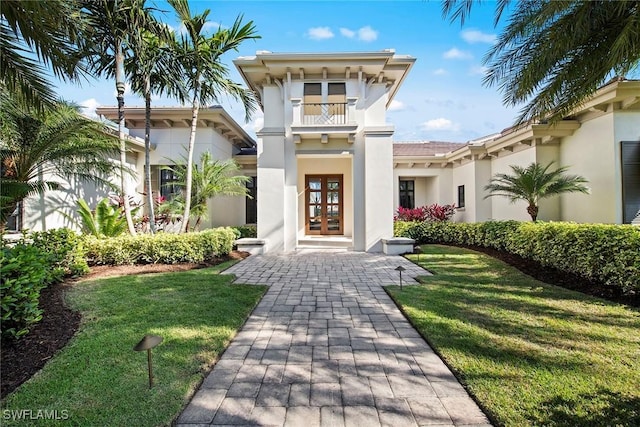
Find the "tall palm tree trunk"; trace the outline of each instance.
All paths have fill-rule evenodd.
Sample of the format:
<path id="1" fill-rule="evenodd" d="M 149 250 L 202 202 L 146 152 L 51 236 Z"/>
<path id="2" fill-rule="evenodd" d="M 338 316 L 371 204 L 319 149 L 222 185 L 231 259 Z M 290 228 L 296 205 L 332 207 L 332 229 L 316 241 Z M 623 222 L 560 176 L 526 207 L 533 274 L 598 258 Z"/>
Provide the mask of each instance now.
<path id="1" fill-rule="evenodd" d="M 120 171 L 121 191 L 123 199 L 123 205 L 129 231 L 131 235 L 135 235 L 136 233 L 132 218 L 131 209 L 127 192 L 125 178 L 126 152 L 126 145 L 124 131 L 125 124 L 124 101 L 125 84 L 123 78 L 124 57 L 122 50 L 121 43 L 117 43 L 116 50 L 116 68 L 115 72 L 118 107 L 118 131 L 120 146 Z"/>
<path id="2" fill-rule="evenodd" d="M 191 198 L 193 174 L 192 172 L 193 164 L 193 156 L 197 126 L 197 119 L 199 111 L 199 102 L 198 98 L 199 94 L 199 85 L 195 88 L 194 93 L 192 107 L 192 118 L 187 160 L 186 180 L 185 191 L 185 206 L 182 224 L 181 225 L 181 232 L 183 233 L 187 231 L 191 207 Z"/>
<path id="3" fill-rule="evenodd" d="M 154 205 L 151 176 L 150 153 L 150 138 L 151 116 L 151 100 L 150 77 L 146 75 L 145 88 L 145 181 L 147 189 L 147 202 L 149 210 L 149 222 L 151 234 L 155 234 L 156 230 Z"/>

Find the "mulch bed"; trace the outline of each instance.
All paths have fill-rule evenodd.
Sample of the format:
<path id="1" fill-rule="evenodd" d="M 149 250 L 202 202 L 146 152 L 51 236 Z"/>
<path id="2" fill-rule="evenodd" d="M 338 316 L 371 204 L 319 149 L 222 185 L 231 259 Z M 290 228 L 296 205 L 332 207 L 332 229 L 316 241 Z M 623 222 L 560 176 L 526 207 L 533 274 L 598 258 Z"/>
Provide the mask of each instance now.
<path id="1" fill-rule="evenodd" d="M 2 368 L 0 373 L 1 395 L 2 399 L 43 367 L 46 362 L 73 337 L 79 326 L 81 318 L 80 314 L 66 307 L 64 303 L 64 292 L 72 286 L 73 282 L 51 286 L 41 291 L 40 307 L 44 310 L 43 319 L 31 329 L 30 333 L 15 343 L 3 344 L 0 354 Z M 515 255 L 483 247 L 471 247 L 467 248 L 488 254 L 518 268 L 522 272 L 543 282 L 560 286 L 635 307 L 640 307 L 640 295 L 623 296 L 604 285 L 586 281 L 578 276 L 547 267 Z M 127 266 L 106 266 L 93 268 L 90 274 L 82 278 L 98 278 L 119 275 L 182 271 L 206 267 L 228 260 L 221 259 L 214 263 L 204 264 L 191 264 Z M 229 258 L 236 259 L 247 257 L 248 253 L 234 252 Z"/>

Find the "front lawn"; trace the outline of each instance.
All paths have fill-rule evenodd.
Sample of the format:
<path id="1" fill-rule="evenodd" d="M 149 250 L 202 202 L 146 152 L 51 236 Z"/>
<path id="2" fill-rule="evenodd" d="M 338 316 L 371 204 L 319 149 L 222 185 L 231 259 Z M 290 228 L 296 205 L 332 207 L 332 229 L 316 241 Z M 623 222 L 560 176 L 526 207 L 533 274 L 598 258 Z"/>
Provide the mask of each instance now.
<path id="1" fill-rule="evenodd" d="M 391 286 L 386 289 L 423 335 L 462 381 L 496 424 L 510 426 L 544 425 L 549 426 L 571 425 L 580 426 L 623 426 L 640 425 L 640 311 L 540 282 L 489 256 L 461 248 L 428 245 L 421 256 L 409 254 L 409 258 L 435 274 L 421 278 L 422 286 L 404 287 Z"/>
<path id="2" fill-rule="evenodd" d="M 8 397 L 2 404 L 3 425 L 13 425 L 8 418 L 12 411 L 31 410 L 28 416 L 37 418 L 39 411 L 48 411 L 62 419 L 46 425 L 126 425 L 145 426 L 168 425 L 179 412 L 203 377 L 260 299 L 267 288 L 261 286 L 231 285 L 232 276 L 218 274 L 228 263 L 212 268 L 175 273 L 117 277 L 77 283 L 67 297 L 71 306 L 81 311 L 83 318 L 79 333 L 42 370 Z M 146 352 L 133 352 L 133 346 L 146 334 L 160 335 L 165 339 L 153 352 L 155 387 L 149 390 Z M 14 424 L 29 425 L 22 420 Z M 35 419 L 32 424 L 43 424 Z"/>

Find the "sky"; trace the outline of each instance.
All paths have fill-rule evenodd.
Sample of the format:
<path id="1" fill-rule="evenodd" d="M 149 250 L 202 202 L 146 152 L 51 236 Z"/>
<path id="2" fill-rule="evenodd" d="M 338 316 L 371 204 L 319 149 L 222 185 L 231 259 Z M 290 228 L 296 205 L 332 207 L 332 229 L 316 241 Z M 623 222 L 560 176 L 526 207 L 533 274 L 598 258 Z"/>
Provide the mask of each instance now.
<path id="1" fill-rule="evenodd" d="M 209 27 L 213 32 L 220 26 L 230 26 L 239 14 L 246 21 L 253 21 L 260 39 L 243 43 L 237 52 L 229 52 L 222 60 L 230 68 L 232 80 L 243 82 L 232 61 L 239 56 L 251 56 L 262 50 L 274 52 L 355 52 L 394 49 L 397 54 L 414 56 L 416 61 L 388 110 L 387 122 L 395 125 L 394 141 L 441 141 L 464 142 L 498 132 L 512 124 L 519 108 L 504 108 L 501 94 L 497 87 L 485 87 L 482 82 L 484 70 L 482 59 L 494 42 L 504 20 L 496 29 L 493 24 L 494 3 L 490 1 L 476 5 L 464 26 L 441 17 L 441 1 L 200 1 L 189 1 L 193 13 L 211 9 Z M 56 82 L 58 92 L 63 98 L 84 105 L 86 114 L 94 114 L 95 107 L 116 105 L 114 80 L 101 79 L 83 82 L 81 86 Z M 222 96 L 220 103 L 252 137 L 261 126 L 263 117 L 259 111 L 248 124 L 244 120 L 244 112 L 240 105 Z M 168 3 L 148 0 L 164 12 L 160 19 L 179 31 L 179 25 Z M 125 106 L 144 106 L 143 99 L 127 90 Z M 154 98 L 152 106 L 177 106 L 179 102 L 166 98 Z"/>

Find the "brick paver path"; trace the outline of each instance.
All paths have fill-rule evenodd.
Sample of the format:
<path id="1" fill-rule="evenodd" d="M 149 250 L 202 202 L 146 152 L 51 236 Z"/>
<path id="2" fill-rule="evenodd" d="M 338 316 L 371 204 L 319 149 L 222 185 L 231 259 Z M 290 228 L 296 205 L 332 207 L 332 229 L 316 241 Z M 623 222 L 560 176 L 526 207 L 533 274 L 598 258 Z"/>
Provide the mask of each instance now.
<path id="1" fill-rule="evenodd" d="M 304 252 L 290 255 L 272 256 L 252 256 L 225 271 L 237 275 L 236 283 L 266 284 L 271 287 L 178 419 L 177 425 L 206 425 L 367 426 L 391 425 L 397 427 L 424 425 L 490 425 L 488 420 L 441 360 L 408 322 L 381 287 L 398 282 L 397 266 L 404 265 L 403 283 L 416 284 L 411 278 L 429 273 L 401 257 L 351 252 Z"/>

